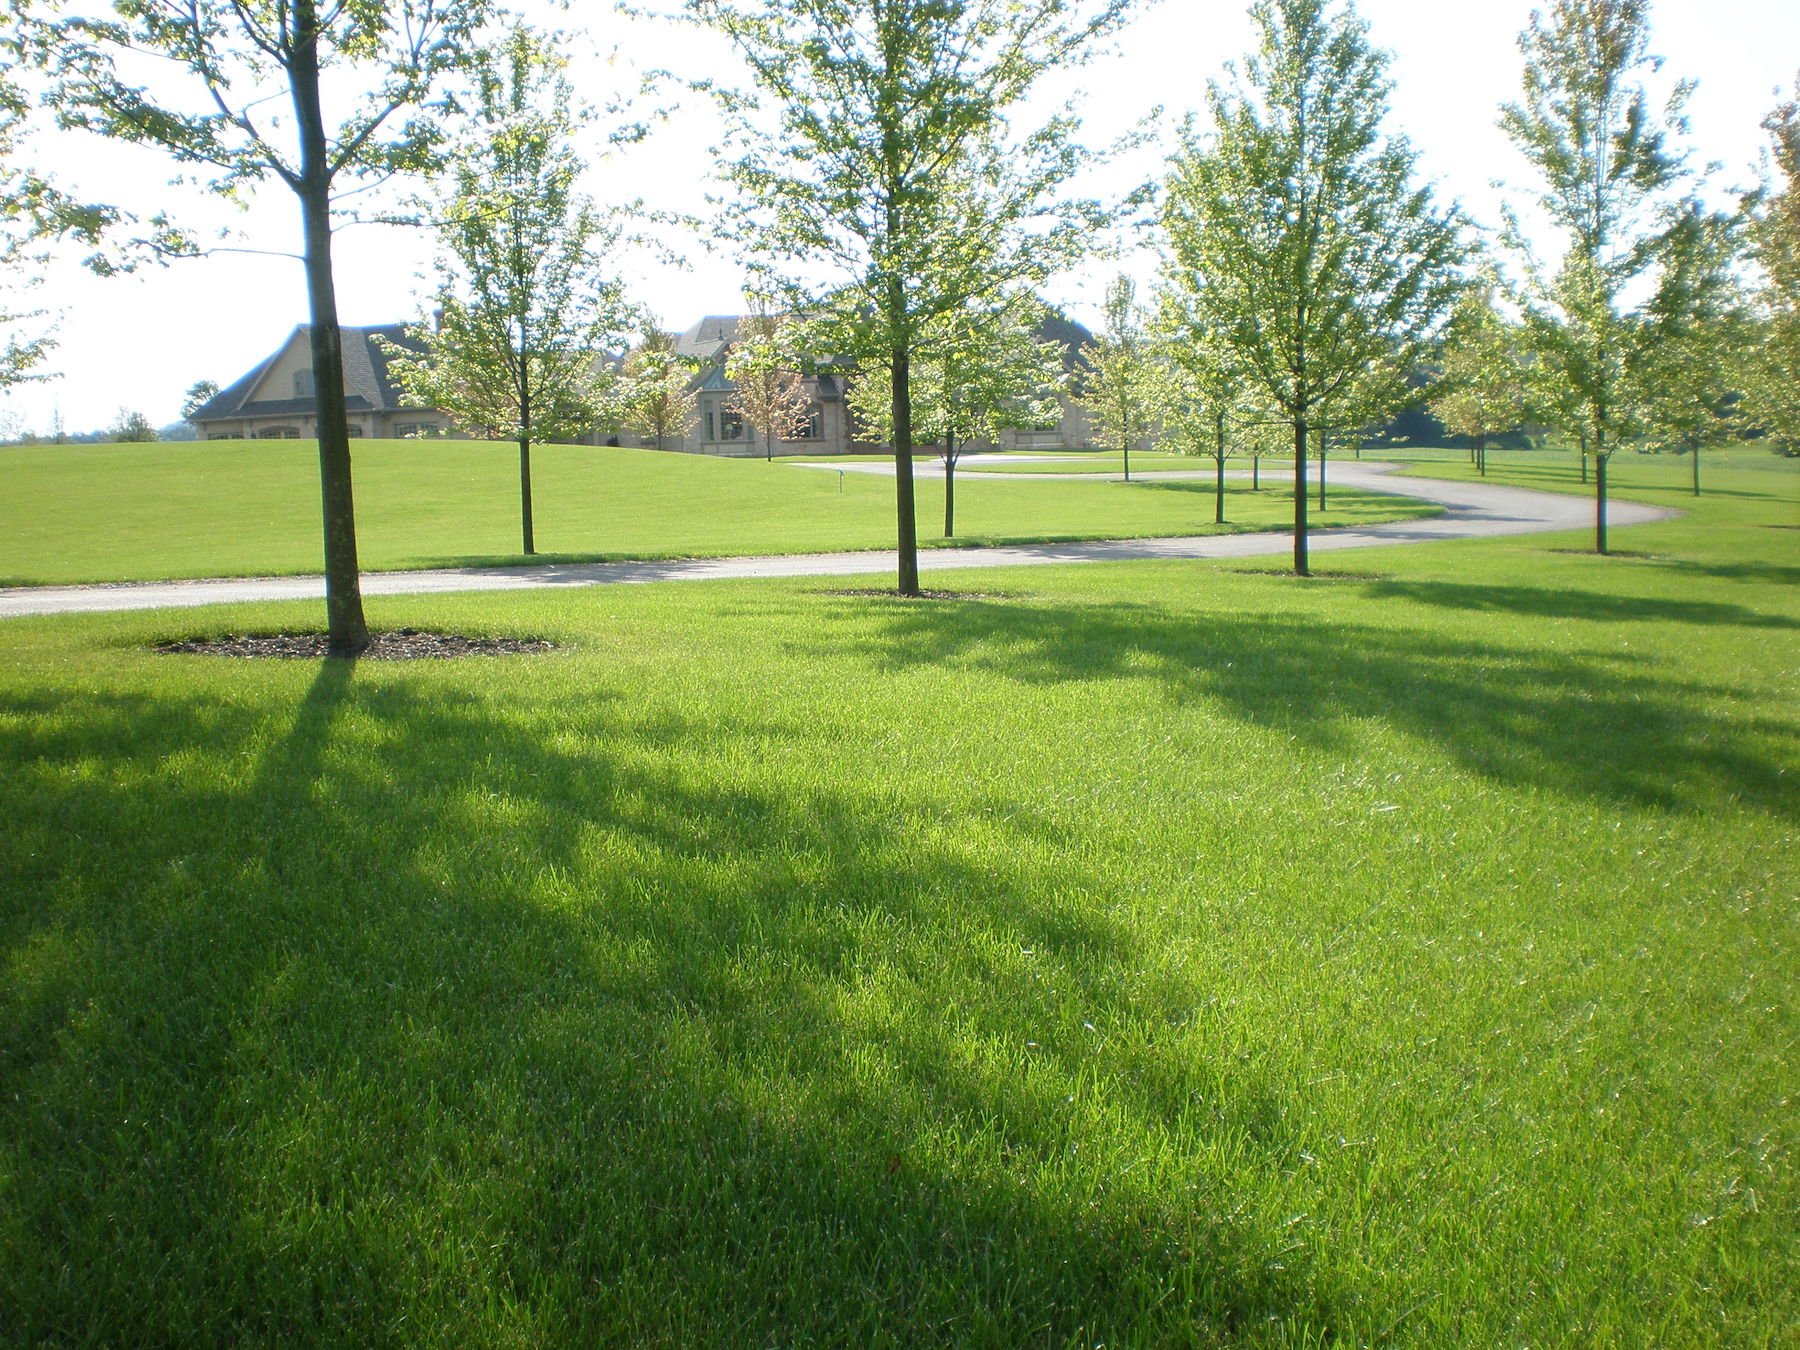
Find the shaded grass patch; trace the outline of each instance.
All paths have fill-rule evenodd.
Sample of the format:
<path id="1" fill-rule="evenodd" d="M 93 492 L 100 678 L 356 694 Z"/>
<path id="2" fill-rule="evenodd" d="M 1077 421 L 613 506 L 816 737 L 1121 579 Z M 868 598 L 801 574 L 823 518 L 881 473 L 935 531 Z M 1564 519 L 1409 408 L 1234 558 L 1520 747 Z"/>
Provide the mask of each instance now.
<path id="1" fill-rule="evenodd" d="M 1766 1345 L 1795 1325 L 1796 799 L 1797 596 L 1741 502 L 1633 532 L 1662 562 L 1616 564 L 1527 539 L 1381 550 L 1328 586 L 1192 562 L 938 574 L 944 590 L 1003 590 L 1007 603 L 905 604 L 786 582 L 720 583 L 368 601 L 375 626 L 545 636 L 556 659 L 419 663 L 166 661 L 142 647 L 192 615 L 15 620 L 0 640 L 0 1306 L 9 1339 L 135 1342 L 262 1340 L 515 1344 Z M 269 605 L 217 611 L 215 632 L 281 631 L 309 608 Z"/>

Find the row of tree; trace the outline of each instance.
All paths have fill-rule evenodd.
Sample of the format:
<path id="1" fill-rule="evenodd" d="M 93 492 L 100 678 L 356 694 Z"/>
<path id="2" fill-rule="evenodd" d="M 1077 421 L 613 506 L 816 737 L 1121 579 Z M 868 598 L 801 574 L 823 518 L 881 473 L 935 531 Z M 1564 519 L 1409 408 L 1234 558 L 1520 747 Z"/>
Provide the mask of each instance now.
<path id="1" fill-rule="evenodd" d="M 1710 212 L 1680 142 L 1680 99 L 1652 108 L 1645 0 L 1554 0 L 1523 33 L 1524 91 L 1501 120 L 1536 172 L 1532 229 L 1509 214 L 1498 240 L 1510 286 L 1484 281 L 1466 222 L 1434 201 L 1406 142 L 1385 132 L 1388 68 L 1347 0 L 1255 0 L 1256 50 L 1208 87 L 1205 123 L 1189 119 L 1160 199 L 1165 271 L 1147 318 L 1123 289 L 1111 296 L 1107 335 L 1093 350 L 1088 406 L 1130 446 L 1134 418 L 1223 461 L 1248 428 L 1280 427 L 1294 449 L 1295 571 L 1307 572 L 1307 454 L 1319 438 L 1376 421 L 1408 397 L 1419 371 L 1441 358 L 1448 392 L 1504 410 L 1509 388 L 1528 387 L 1535 412 L 1579 441 L 1596 467 L 1598 548 L 1605 550 L 1605 463 L 1678 388 L 1711 407 L 1717 389 L 1690 382 L 1733 324 L 1756 336 L 1732 390 L 1772 435 L 1794 440 L 1796 335 L 1795 110 L 1770 119 L 1787 187 L 1754 212 Z M 443 317 L 426 356 L 397 362 L 416 395 L 475 427 L 518 437 L 528 550 L 531 440 L 592 419 L 595 352 L 618 349 L 635 316 L 604 264 L 618 229 L 577 194 L 569 134 L 574 105 L 541 41 L 500 21 L 487 0 L 187 0 L 90 9 L 80 0 L 9 0 L 8 55 L 43 72 L 60 122 L 161 147 L 229 193 L 272 178 L 294 191 L 303 226 L 318 403 L 329 625 L 335 651 L 364 646 L 331 253 L 332 208 L 361 185 L 426 172 L 451 189 L 429 204 L 444 228 Z M 1030 336 L 1030 296 L 1149 196 L 1102 204 L 1072 190 L 1088 158 L 1069 107 L 1034 121 L 1032 96 L 1046 75 L 1075 66 L 1128 19 L 1131 0 L 677 0 L 684 17 L 728 38 L 750 87 L 716 91 L 728 147 L 721 168 L 738 193 L 725 222 L 774 313 L 805 316 L 804 331 L 781 338 L 766 315 L 744 334 L 730 372 L 767 448 L 796 409 L 792 350 L 832 353 L 861 371 L 856 406 L 894 447 L 900 592 L 918 592 L 911 459 L 921 435 L 955 449 L 1042 398 L 1051 354 Z M 682 426 L 685 378 L 666 338 L 652 337 L 631 357 L 658 437 Z M 93 233 L 132 221 L 57 194 L 35 174 L 8 169 L 7 200 L 41 220 Z M 1747 232 L 1765 284 L 1754 305 L 1731 304 L 1737 243 Z M 146 52 L 189 77 L 185 89 L 137 78 Z M 335 122 L 325 116 L 328 72 L 358 91 Z M 188 243 L 155 220 L 138 234 L 165 252 Z M 0 96 L 0 136 L 13 137 L 25 104 Z M 1130 389 L 1149 379 L 1155 397 L 1133 408 Z"/>
<path id="2" fill-rule="evenodd" d="M 1483 473 L 1486 438 L 1529 422 L 1561 430 L 1595 466 L 1597 550 L 1606 552 L 1606 469 L 1622 445 L 1655 445 L 1693 453 L 1698 491 L 1698 449 L 1720 437 L 1729 418 L 1791 452 L 1800 450 L 1795 404 L 1797 121 L 1792 103 L 1769 118 L 1785 187 L 1736 211 L 1709 210 L 1680 138 L 1685 85 L 1659 110 L 1649 100 L 1648 8 L 1639 0 L 1561 0 L 1533 17 L 1520 42 L 1526 65 L 1522 99 L 1502 110 L 1501 123 L 1536 172 L 1534 229 L 1509 210 L 1492 255 L 1418 181 L 1409 147 L 1381 132 L 1388 88 L 1384 59 L 1349 6 L 1322 0 L 1261 0 L 1252 7 L 1260 45 L 1242 67 L 1209 87 L 1207 130 L 1187 124 L 1163 198 L 1165 273 L 1148 322 L 1133 322 L 1129 291 L 1116 295 L 1094 382 L 1109 395 L 1097 414 L 1114 443 L 1126 445 L 1153 424 L 1180 446 L 1214 455 L 1222 470 L 1232 436 L 1256 453 L 1271 423 L 1291 430 L 1295 473 L 1295 570 L 1306 572 L 1307 441 L 1336 432 L 1378 424 L 1423 393 L 1451 432 L 1471 437 Z M 1764 284 L 1752 294 L 1738 267 L 1746 237 Z"/>

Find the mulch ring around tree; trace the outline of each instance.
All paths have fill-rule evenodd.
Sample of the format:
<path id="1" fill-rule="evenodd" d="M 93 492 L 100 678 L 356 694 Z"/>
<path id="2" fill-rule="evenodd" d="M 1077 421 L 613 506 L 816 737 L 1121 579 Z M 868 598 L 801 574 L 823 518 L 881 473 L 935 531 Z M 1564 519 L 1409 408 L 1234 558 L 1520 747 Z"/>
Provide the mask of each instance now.
<path id="1" fill-rule="evenodd" d="M 396 660 L 440 659 L 479 655 L 507 655 L 541 653 L 555 649 L 549 640 L 530 638 L 487 638 L 435 633 L 407 628 L 389 632 L 371 632 L 370 646 L 359 654 L 359 659 Z M 245 659 L 276 658 L 316 660 L 330 655 L 327 635 L 319 633 L 284 633 L 269 635 L 226 635 L 216 638 L 182 640 L 159 644 L 155 650 L 161 653 L 211 655 Z"/>
<path id="2" fill-rule="evenodd" d="M 861 598 L 881 598 L 903 600 L 974 601 L 1008 600 L 1014 598 L 1009 594 L 922 589 L 916 596 L 902 596 L 895 588 L 852 588 L 825 590 L 819 593 L 840 597 Z"/>

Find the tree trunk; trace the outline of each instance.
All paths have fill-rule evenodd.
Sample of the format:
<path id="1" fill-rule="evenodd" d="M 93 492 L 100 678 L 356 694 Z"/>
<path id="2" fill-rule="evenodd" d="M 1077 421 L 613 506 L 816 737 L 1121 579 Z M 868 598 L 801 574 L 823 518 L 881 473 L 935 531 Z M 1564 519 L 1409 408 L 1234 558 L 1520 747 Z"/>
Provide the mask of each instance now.
<path id="1" fill-rule="evenodd" d="M 1294 494 L 1295 515 L 1294 524 L 1294 569 L 1296 576 L 1310 576 L 1308 562 L 1306 468 L 1308 456 L 1307 434 L 1308 429 L 1303 415 L 1294 420 L 1295 475 Z"/>
<path id="2" fill-rule="evenodd" d="M 523 553 L 529 556 L 535 553 L 533 511 L 530 468 L 531 414 L 529 357 L 521 352 L 519 395 L 520 414 L 519 453 Z"/>
<path id="3" fill-rule="evenodd" d="M 1595 456 L 1596 510 L 1596 552 L 1604 556 L 1608 552 L 1606 518 L 1607 466 L 1609 455 L 1597 452 Z"/>
<path id="4" fill-rule="evenodd" d="M 1223 418 L 1215 416 L 1215 459 L 1216 465 L 1215 488 L 1215 524 L 1226 524 L 1224 503 L 1225 489 L 1224 483 L 1226 454 Z"/>
<path id="5" fill-rule="evenodd" d="M 524 555 L 535 554 L 530 465 L 530 437 L 522 434 L 518 440 L 519 454 L 521 497 L 522 542 Z"/>
<path id="6" fill-rule="evenodd" d="M 1323 513 L 1327 508 L 1326 477 L 1327 443 L 1328 432 L 1321 427 L 1319 436 L 1320 471 L 1318 489 L 1318 508 Z"/>
<path id="7" fill-rule="evenodd" d="M 1253 453 L 1252 492 L 1260 492 L 1260 452 Z"/>
<path id="8" fill-rule="evenodd" d="M 313 0 L 296 0 L 289 20 L 295 37 L 291 90 L 300 144 L 300 177 L 291 185 L 299 198 L 303 220 L 304 266 L 308 296 L 320 467 L 329 652 L 338 656 L 355 656 L 367 648 L 370 640 L 361 601 L 341 334 L 336 305 L 331 243 L 329 167 L 320 101 L 316 11 Z"/>
<path id="9" fill-rule="evenodd" d="M 1130 439 L 1128 433 L 1122 436 L 1122 447 L 1124 474 L 1124 481 L 1130 483 Z"/>
<path id="10" fill-rule="evenodd" d="M 953 434 L 946 433 L 945 473 L 945 499 L 944 538 L 954 538 L 954 475 L 957 455 Z"/>
<path id="11" fill-rule="evenodd" d="M 910 388 L 910 346 L 905 341 L 895 344 L 891 356 L 891 412 L 894 440 L 898 545 L 897 590 L 900 595 L 915 597 L 920 594 L 917 558 L 916 523 L 912 457 L 913 441 Z"/>
<path id="12" fill-rule="evenodd" d="M 1700 482 L 1700 449 L 1697 443 L 1690 447 L 1690 453 L 1692 460 L 1692 495 L 1697 498 L 1701 495 Z"/>
<path id="13" fill-rule="evenodd" d="M 1486 477 L 1485 448 L 1486 436 L 1484 432 L 1477 435 L 1476 458 L 1478 472 L 1481 477 Z"/>

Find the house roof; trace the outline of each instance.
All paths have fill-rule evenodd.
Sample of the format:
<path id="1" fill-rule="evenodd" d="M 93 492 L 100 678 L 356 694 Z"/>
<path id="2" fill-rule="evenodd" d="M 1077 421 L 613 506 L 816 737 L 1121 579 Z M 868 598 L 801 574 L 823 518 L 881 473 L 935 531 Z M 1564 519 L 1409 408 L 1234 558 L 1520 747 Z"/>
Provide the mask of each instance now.
<path id="1" fill-rule="evenodd" d="M 748 316 L 734 315 L 707 315 L 676 338 L 676 350 L 681 356 L 702 360 L 717 360 L 737 341 Z M 1055 341 L 1064 348 L 1066 368 L 1073 369 L 1086 364 L 1081 352 L 1082 346 L 1093 341 L 1093 334 L 1084 326 L 1054 309 L 1048 309 L 1035 328 L 1034 337 L 1039 341 Z M 835 364 L 835 359 L 821 364 Z"/>
<path id="2" fill-rule="evenodd" d="M 384 339 L 411 351 L 423 350 L 403 323 L 365 327 L 341 327 L 347 410 L 357 411 L 390 411 L 403 406 L 403 394 L 391 377 L 389 356 L 375 339 Z M 198 423 L 239 417 L 307 415 L 316 411 L 316 399 L 311 396 L 259 399 L 255 397 L 268 370 L 297 343 L 310 343 L 310 325 L 298 325 L 283 344 L 243 376 L 195 411 L 188 420 Z"/>
<path id="3" fill-rule="evenodd" d="M 1040 342 L 1057 342 L 1063 347 L 1065 369 L 1085 368 L 1088 363 L 1080 350 L 1094 340 L 1092 332 L 1078 322 L 1067 317 L 1058 310 L 1049 309 L 1037 324 L 1034 336 Z"/>
<path id="4" fill-rule="evenodd" d="M 738 340 L 744 316 L 732 315 L 707 315 L 676 338 L 676 352 L 683 357 L 706 360 L 718 357 L 724 349 Z"/>

